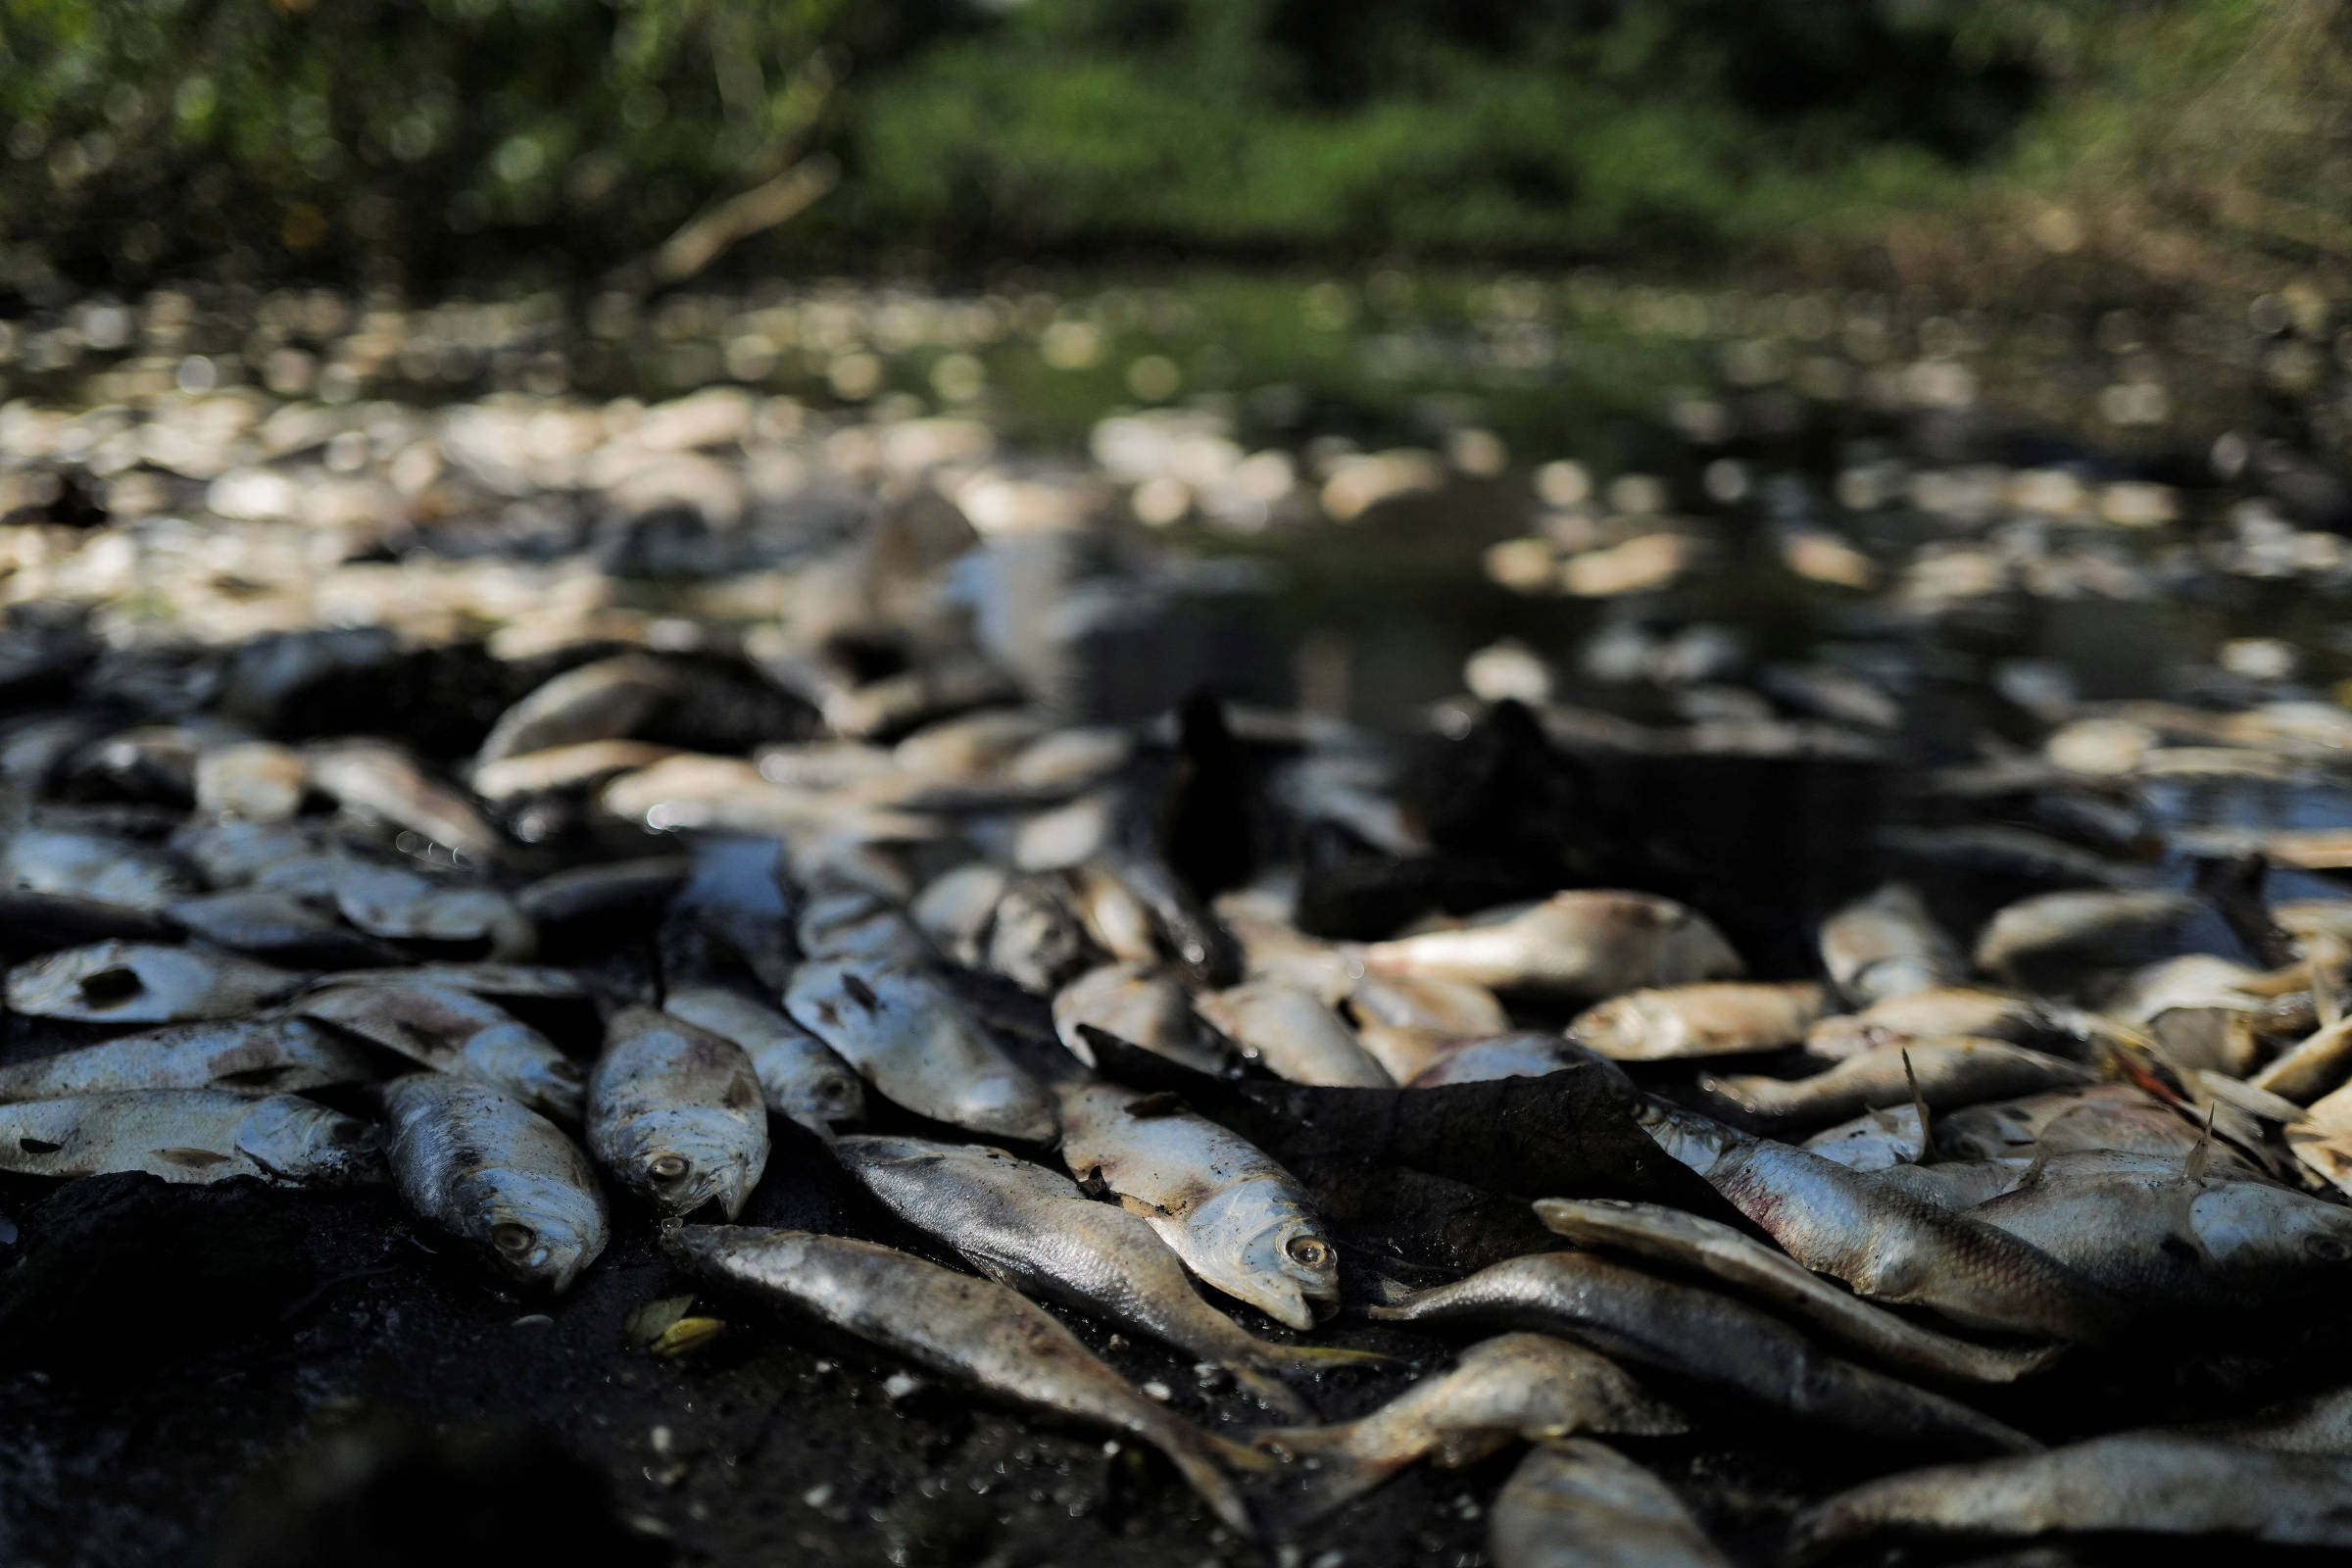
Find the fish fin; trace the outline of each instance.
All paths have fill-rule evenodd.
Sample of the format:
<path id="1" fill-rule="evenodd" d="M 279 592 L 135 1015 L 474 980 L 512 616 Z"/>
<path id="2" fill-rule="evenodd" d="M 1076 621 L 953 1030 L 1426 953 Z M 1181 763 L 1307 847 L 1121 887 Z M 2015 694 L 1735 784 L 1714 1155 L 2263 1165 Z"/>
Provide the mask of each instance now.
<path id="1" fill-rule="evenodd" d="M 1933 1133 L 1929 1107 L 1924 1098 L 1908 1050 L 1901 1051 L 1901 1057 L 1920 1128 L 1922 1140 L 1922 1152 L 1919 1163 L 1926 1163 L 1933 1152 Z"/>
<path id="2" fill-rule="evenodd" d="M 1256 1475 L 1271 1472 L 1278 1464 L 1272 1457 L 1170 1416 L 1171 1429 L 1151 1434 L 1153 1443 L 1223 1523 L 1245 1537 L 1257 1538 L 1264 1532 L 1226 1468 Z"/>
<path id="3" fill-rule="evenodd" d="M 2201 1185 L 2210 1160 L 2214 1132 L 2214 1125 L 2219 1103 L 2218 1100 L 2209 1101 L 2208 1113 L 2201 1134 L 2184 1160 L 2183 1183 L 2190 1186 Z"/>
<path id="4" fill-rule="evenodd" d="M 1379 1486 L 1396 1472 L 1400 1465 L 1368 1463 L 1344 1446 L 1353 1428 L 1351 1423 L 1336 1427 L 1292 1429 L 1259 1433 L 1254 1442 L 1279 1448 L 1290 1465 L 1298 1467 L 1284 1488 L 1264 1500 L 1260 1508 L 1276 1536 L 1291 1536 Z"/>
<path id="5" fill-rule="evenodd" d="M 1399 1358 L 1382 1352 L 1335 1347 L 1290 1346 L 1270 1347 L 1272 1353 L 1259 1355 L 1260 1364 L 1271 1370 L 1287 1373 L 1317 1373 L 1342 1367 L 1396 1364 Z"/>
<path id="6" fill-rule="evenodd" d="M 2193 1202 L 2202 1190 L 2204 1173 L 2209 1160 L 2213 1134 L 2213 1116 L 2219 1102 L 2210 1102 L 2206 1125 L 2197 1142 L 2185 1158 L 2181 1179 L 2175 1187 L 2172 1206 L 2175 1231 L 2206 1265 L 2216 1265 L 2216 1260 L 2195 1230 L 2193 1218 Z"/>
<path id="7" fill-rule="evenodd" d="M 1370 1289 L 1377 1304 L 1371 1314 L 1377 1316 L 1379 1307 L 1395 1306 L 1413 1294 L 1412 1289 L 1401 1282 L 1386 1276 L 1377 1276 L 1371 1281 Z"/>

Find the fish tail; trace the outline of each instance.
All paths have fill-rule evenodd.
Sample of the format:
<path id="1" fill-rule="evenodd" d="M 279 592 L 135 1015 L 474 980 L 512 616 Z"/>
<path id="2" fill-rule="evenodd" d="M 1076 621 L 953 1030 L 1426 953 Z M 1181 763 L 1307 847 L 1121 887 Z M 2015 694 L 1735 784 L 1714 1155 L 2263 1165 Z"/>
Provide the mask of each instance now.
<path id="1" fill-rule="evenodd" d="M 1296 1485 L 1262 1503 L 1262 1511 L 1277 1534 L 1286 1534 L 1321 1518 L 1379 1485 L 1395 1472 L 1396 1465 L 1370 1463 L 1347 1447 L 1357 1424 L 1348 1423 L 1335 1426 L 1274 1429 L 1257 1433 L 1252 1442 L 1299 1468 Z"/>
<path id="2" fill-rule="evenodd" d="M 1251 1539 L 1261 1535 L 1260 1525 L 1226 1468 L 1260 1474 L 1274 1468 L 1271 1457 L 1169 1416 L 1165 1424 L 1148 1434 L 1193 1489 L 1226 1526 Z"/>

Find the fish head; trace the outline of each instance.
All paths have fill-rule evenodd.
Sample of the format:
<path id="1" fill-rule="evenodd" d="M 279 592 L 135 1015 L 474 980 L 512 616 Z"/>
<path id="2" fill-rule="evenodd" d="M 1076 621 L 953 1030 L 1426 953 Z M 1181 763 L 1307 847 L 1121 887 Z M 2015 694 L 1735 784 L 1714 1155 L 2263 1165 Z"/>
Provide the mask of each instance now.
<path id="1" fill-rule="evenodd" d="M 1222 1190 L 1195 1209 L 1187 1228 L 1197 1238 L 1197 1255 L 1186 1258 L 1209 1283 L 1292 1328 L 1307 1330 L 1336 1311 L 1339 1303 L 1338 1253 L 1321 1223 L 1273 1182 L 1252 1179 Z"/>
<path id="2" fill-rule="evenodd" d="M 591 1190 L 515 1171 L 486 1169 L 475 1172 L 465 1184 L 474 1190 L 461 1195 L 461 1209 L 471 1217 L 470 1233 L 500 1272 L 523 1285 L 544 1287 L 555 1293 L 564 1292 L 604 1249 L 610 1231 L 602 1198 Z"/>
<path id="3" fill-rule="evenodd" d="M 2352 1260 L 2352 1210 L 2253 1181 L 2224 1181 L 2205 1185 L 2192 1199 L 2189 1211 L 2197 1239 L 2219 1268 L 2303 1276 L 2343 1270 Z"/>
<path id="4" fill-rule="evenodd" d="M 379 1182 L 389 1178 L 384 1153 L 373 1126 L 297 1096 L 277 1095 L 258 1100 L 239 1125 L 236 1137 L 238 1150 L 276 1178 L 311 1185 L 341 1185 Z"/>
<path id="5" fill-rule="evenodd" d="M 764 1167 L 767 1151 L 763 1111 L 756 1120 L 726 1109 L 705 1106 L 672 1106 L 637 1118 L 625 1131 L 613 1162 L 619 1176 L 668 1214 L 684 1216 L 714 1200 L 730 1220 L 739 1214 Z"/>
<path id="6" fill-rule="evenodd" d="M 543 1033 L 517 1020 L 493 1024 L 467 1037 L 461 1052 L 468 1074 L 491 1084 L 538 1111 L 574 1124 L 582 1118 L 586 1072 L 580 1064 L 562 1054 Z"/>

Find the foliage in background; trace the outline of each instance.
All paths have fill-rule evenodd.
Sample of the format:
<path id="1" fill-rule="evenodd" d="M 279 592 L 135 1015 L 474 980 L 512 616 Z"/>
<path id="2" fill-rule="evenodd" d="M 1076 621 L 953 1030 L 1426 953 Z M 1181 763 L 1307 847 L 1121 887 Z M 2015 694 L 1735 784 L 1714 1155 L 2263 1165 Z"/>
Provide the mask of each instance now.
<path id="1" fill-rule="evenodd" d="M 1600 257 L 1692 269 L 1748 261 L 1833 271 L 1868 256 L 1967 282 L 2050 263 L 2123 263 L 2162 279 L 2220 275 L 2231 256 L 2306 265 L 2352 253 L 2341 0 L 0 0 L 0 287 L 60 270 L 93 282 L 182 271 L 439 280 L 530 272 L 584 280 L 698 266 L 740 237 L 729 266 L 858 270 L 1105 256 L 1554 261 Z"/>

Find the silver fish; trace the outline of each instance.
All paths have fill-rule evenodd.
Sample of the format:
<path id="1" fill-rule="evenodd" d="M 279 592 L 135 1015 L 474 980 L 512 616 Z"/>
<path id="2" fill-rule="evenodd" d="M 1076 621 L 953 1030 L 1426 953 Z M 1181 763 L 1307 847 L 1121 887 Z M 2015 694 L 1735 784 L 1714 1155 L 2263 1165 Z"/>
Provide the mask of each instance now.
<path id="1" fill-rule="evenodd" d="M 69 1178 L 138 1170 L 177 1184 L 207 1184 L 242 1175 L 293 1185 L 338 1185 L 383 1179 L 383 1158 L 372 1130 L 365 1123 L 293 1095 L 249 1096 L 219 1089 L 157 1089 L 26 1101 L 0 1107 L 0 1168 L 25 1174 Z"/>
<path id="2" fill-rule="evenodd" d="M 1653 1105 L 1641 1113 L 1642 1124 L 1669 1154 L 1690 1167 L 1806 1267 L 1841 1279 L 1861 1295 L 1928 1309 L 1966 1326 L 2068 1340 L 2096 1340 L 2113 1332 L 2122 1315 L 2121 1304 L 2057 1258 L 1987 1224 L 1918 1201 L 1860 1172 L 1785 1145 L 1738 1133 L 1697 1116 Z"/>
<path id="3" fill-rule="evenodd" d="M 402 941 L 462 942 L 489 940 L 494 957 L 528 957 L 535 939 L 532 921 L 497 889 L 431 878 L 398 867 L 348 858 L 337 868 L 333 892 L 338 911 L 357 928 L 373 936 Z"/>
<path id="4" fill-rule="evenodd" d="M 1907 1044 L 1927 1037 L 1967 1036 L 2002 1040 L 2013 1044 L 2042 1046 L 2064 1031 L 2054 1008 L 2034 998 L 1957 986 L 1937 986 L 1877 1001 L 1860 1012 L 1822 1017 L 1806 1033 L 1807 1054 L 1836 1061 L 1889 1044 Z"/>
<path id="5" fill-rule="evenodd" d="M 131 841 L 94 832 L 35 825 L 15 831 L 0 850 L 0 885 L 25 892 L 66 896 L 156 913 L 198 890 L 170 858 Z"/>
<path id="6" fill-rule="evenodd" d="M 484 864 L 498 858 L 505 841 L 467 799 L 429 778 L 410 756 L 389 744 L 363 739 L 317 743 L 308 750 L 312 781 L 347 810 L 398 825 Z"/>
<path id="7" fill-rule="evenodd" d="M 1278 1076 L 1297 1083 L 1333 1087 L 1394 1088 L 1394 1081 L 1331 1008 L 1310 993 L 1279 981 L 1260 980 L 1197 997 L 1195 1009 Z"/>
<path id="8" fill-rule="evenodd" d="M 1602 1355 L 1542 1333 L 1514 1333 L 1484 1341 L 1464 1351 L 1450 1371 L 1424 1379 L 1369 1415 L 1337 1425 L 1261 1432 L 1253 1442 L 1298 1462 L 1310 1473 L 1305 1516 L 1320 1514 L 1376 1487 L 1423 1457 L 1442 1468 L 1462 1468 L 1515 1441 L 1544 1442 L 1587 1431 L 1665 1436 L 1690 1430 L 1680 1414 L 1642 1390 L 1630 1375 Z"/>
<path id="9" fill-rule="evenodd" d="M 1834 912 L 1823 924 L 1819 940 L 1824 965 L 1840 994 L 1865 1006 L 1930 989 L 1954 985 L 1965 977 L 1966 965 L 1956 945 L 1935 922 L 1915 891 L 1904 884 L 1890 883 Z"/>
<path id="10" fill-rule="evenodd" d="M 498 1270 L 520 1283 L 564 1291 L 603 1250 L 610 1235 L 606 1205 L 586 1155 L 551 1122 L 488 1086 L 441 1074 L 421 1073 L 398 1079 L 385 1090 L 389 1159 L 397 1188 L 411 1209 L 478 1247 Z"/>
<path id="11" fill-rule="evenodd" d="M 2179 928 L 2201 907 L 2187 895 L 2159 891 L 2075 891 L 2040 895 L 2014 903 L 1997 911 L 1979 937 L 1974 956 L 1976 966 L 1988 973 L 2010 977 L 2075 963 L 2129 961 L 2154 941 Z"/>
<path id="12" fill-rule="evenodd" d="M 1871 1111 L 1811 1136 L 1800 1146 L 1803 1150 L 1857 1171 L 1870 1172 L 1917 1162 L 1927 1151 L 1927 1133 L 1915 1104 L 1900 1104 Z"/>
<path id="13" fill-rule="evenodd" d="M 1716 1548 L 1681 1500 L 1655 1476 L 1601 1444 L 1585 1438 L 1538 1446 L 1525 1457 L 1492 1502 L 1487 1554 L 1495 1568 L 1731 1568 L 1731 1559 Z"/>
<path id="14" fill-rule="evenodd" d="M 2352 1460 L 2305 1454 L 2271 1453 L 2224 1443 L 2164 1434 L 2121 1434 L 2023 1457 L 1909 1471 L 1869 1482 L 1811 1507 L 1794 1520 L 1788 1550 L 1796 1561 L 1811 1561 L 1849 1542 L 1887 1532 L 2030 1537 L 2055 1532 L 2119 1532 L 2240 1537 L 2280 1544 L 2352 1547 Z"/>
<path id="15" fill-rule="evenodd" d="M 760 1085 L 768 1108 L 822 1138 L 830 1138 L 835 1125 L 862 1121 L 865 1111 L 863 1085 L 850 1065 L 786 1014 L 722 987 L 702 986 L 669 991 L 662 1009 L 696 1027 L 731 1041 L 745 1051 Z"/>
<path id="16" fill-rule="evenodd" d="M 990 1148 L 949 1145 L 906 1137 L 858 1136 L 837 1141 L 834 1151 L 849 1170 L 902 1219 L 940 1238 L 988 1277 L 1030 1294 L 1094 1311 L 1135 1333 L 1161 1341 L 1225 1368 L 1263 1402 L 1290 1416 L 1305 1414 L 1297 1397 L 1265 1376 L 1311 1374 L 1339 1365 L 1383 1359 L 1365 1352 L 1275 1345 L 1252 1335 L 1198 1296 L 1180 1260 L 1146 1222 L 1119 1206 L 1088 1199 L 1068 1177 Z"/>
<path id="17" fill-rule="evenodd" d="M 1601 1059 L 1585 1048 L 1557 1036 L 1534 1032 L 1515 1032 L 1489 1039 L 1462 1042 L 1437 1055 L 1436 1059 L 1410 1081 L 1410 1088 L 1429 1088 L 1510 1077 L 1539 1076 Z"/>
<path id="18" fill-rule="evenodd" d="M 781 844 L 771 839 L 710 835 L 697 841 L 691 853 L 692 871 L 685 887 L 673 898 L 664 915 L 659 941 L 663 974 L 674 981 L 710 979 L 738 962 L 773 995 L 780 995 L 800 955 L 784 886 Z"/>
<path id="19" fill-rule="evenodd" d="M 1220 1126 L 1166 1102 L 1107 1085 L 1070 1084 L 1061 1090 L 1064 1163 L 1083 1182 L 1099 1182 L 1147 1222 L 1200 1279 L 1295 1329 L 1308 1329 L 1338 1306 L 1338 1254 L 1304 1191 L 1295 1178 L 1258 1150 Z"/>
<path id="20" fill-rule="evenodd" d="M 1049 997 L 1100 959 L 1082 924 L 1046 878 L 1027 877 L 1011 882 L 994 907 L 980 965 L 1008 979 L 1032 994 Z"/>
<path id="21" fill-rule="evenodd" d="M 1642 986 L 1670 986 L 1740 975 L 1744 966 L 1718 930 L 1699 913 L 1668 899 L 1633 892 L 1576 891 L 1556 894 L 1535 906 L 1454 928 L 1369 945 L 1360 954 L 1367 971 L 1471 983 L 1501 993 L 1607 997 Z"/>
<path id="22" fill-rule="evenodd" d="M 1969 1217 L 2017 1237 L 2134 1302 L 2190 1305 L 2263 1302 L 2296 1290 L 2339 1282 L 2352 1272 L 2352 1208 L 2251 1179 L 2211 1179 L 2170 1160 L 2120 1169 L 2095 1154 L 2086 1170 L 2052 1158 L 2039 1176 L 1969 1211 Z"/>
<path id="23" fill-rule="evenodd" d="M 1652 1060 L 1774 1051 L 1800 1041 L 1826 1004 L 1822 987 L 1811 983 L 1759 983 L 1718 982 L 1629 992 L 1588 1009 L 1570 1024 L 1567 1037 L 1589 1050 L 1617 1060 Z"/>
<path id="24" fill-rule="evenodd" d="M 191 937 L 218 946 L 292 963 L 352 963 L 398 959 L 399 952 L 323 914 L 303 900 L 281 892 L 246 888 L 180 901 L 168 907 L 169 918 Z"/>
<path id="25" fill-rule="evenodd" d="M 1120 963 L 1093 969 L 1064 986 L 1054 998 L 1053 1012 L 1057 1037 L 1078 1059 L 1093 1066 L 1095 1055 L 1080 1027 L 1092 1026 L 1196 1070 L 1213 1073 L 1223 1071 L 1230 1054 L 1212 1027 L 1194 1011 L 1191 993 L 1172 971 L 1152 964 Z"/>
<path id="26" fill-rule="evenodd" d="M 323 987 L 297 999 L 290 1010 L 355 1035 L 435 1071 L 455 1073 L 490 1085 L 535 1110 L 576 1123 L 582 1114 L 584 1071 L 541 1033 L 488 1002 L 463 990 L 394 979 L 384 983 Z"/>
<path id="27" fill-rule="evenodd" d="M 1829 1336 L 1880 1361 L 1943 1378 L 2003 1384 L 2045 1367 L 2059 1352 L 2056 1347 L 2020 1349 L 1988 1347 L 1929 1330 L 1824 1281 L 1796 1260 L 1722 1223 L 1661 1205 L 1607 1200 L 1577 1200 L 1553 1199 L 1536 1202 L 1537 1217 L 1549 1229 L 1585 1248 L 1622 1251 L 1680 1269 L 1707 1274 L 1742 1295 L 1809 1323 Z"/>
<path id="28" fill-rule="evenodd" d="M 1381 1321 L 1427 1322 L 1460 1319 L 1495 1322 L 1565 1336 L 1608 1354 L 1729 1388 L 1782 1410 L 1874 1436 L 2014 1452 L 2037 1446 L 2032 1439 L 1952 1400 L 1829 1354 L 1780 1320 L 1717 1293 L 1653 1277 L 1579 1251 L 1525 1254 L 1491 1266 L 1453 1284 L 1407 1294 L 1394 1304 L 1369 1308 L 1370 1316 Z"/>
<path id="29" fill-rule="evenodd" d="M 170 1026 L 0 1066 L 0 1102 L 125 1091 L 208 1088 L 252 1095 L 289 1093 L 336 1083 L 367 1082 L 378 1076 L 366 1054 L 301 1017 L 278 1017 Z"/>
<path id="30" fill-rule="evenodd" d="M 1700 1074 L 1699 1086 L 1733 1103 L 1751 1118 L 1775 1130 L 1810 1131 L 1848 1119 L 1864 1111 L 1911 1102 L 1915 1089 L 1932 1110 L 1939 1111 L 2090 1082 L 2092 1072 L 2080 1064 L 2004 1042 L 1964 1038 L 1935 1039 L 1878 1048 L 1805 1079 L 1786 1080 L 1759 1076 Z"/>
<path id="31" fill-rule="evenodd" d="M 973 862 L 953 869 L 930 881 L 907 908 L 916 926 L 938 951 L 963 966 L 976 968 L 984 966 L 987 936 L 998 905 L 1010 883 L 1010 873 L 984 862 Z"/>
<path id="32" fill-rule="evenodd" d="M 2132 1152 L 2170 1156 L 2177 1166 L 2197 1144 L 2199 1135 L 2180 1115 L 2132 1084 L 2100 1083 L 1973 1105 L 1936 1116 L 1933 1135 L 1939 1159 L 1961 1161 L 2104 1151 Z M 2214 1158 L 2234 1163 L 2234 1155 L 2217 1149 Z"/>
<path id="33" fill-rule="evenodd" d="M 837 962 L 811 962 L 796 971 L 784 1002 L 793 1018 L 823 1041 L 887 1099 L 922 1115 L 983 1133 L 1026 1142 L 1050 1143 L 1057 1124 L 1051 1096 L 999 1047 L 960 1000 L 930 975 L 906 970 Z"/>
<path id="34" fill-rule="evenodd" d="M 586 999 L 589 993 L 579 976 L 571 971 L 551 966 L 510 963 L 442 961 L 400 966 L 334 971 L 318 977 L 318 987 L 393 983 L 410 983 L 445 987 L 486 997 L 514 999 L 577 1001 Z"/>
<path id="35" fill-rule="evenodd" d="M 7 1000 L 10 1009 L 25 1015 L 97 1022 L 159 1023 L 235 1017 L 280 1000 L 304 983 L 306 976 L 223 952 L 110 940 L 50 954 L 14 967 L 7 976 Z"/>
<path id="36" fill-rule="evenodd" d="M 731 1041 L 652 1009 L 631 1006 L 616 1013 L 608 1026 L 606 1048 L 588 1076 L 585 1134 L 590 1152 L 622 1183 L 672 1215 L 688 1214 L 714 1200 L 730 1220 L 740 1213 L 768 1161 L 769 1142 L 763 1095 L 748 1054 Z"/>
<path id="37" fill-rule="evenodd" d="M 643 655 L 625 655 L 585 664 L 548 680 L 503 713 L 477 751 L 476 766 L 555 748 L 625 737 L 676 690 L 669 669 Z"/>
<path id="38" fill-rule="evenodd" d="M 693 1270 L 769 1297 L 934 1370 L 1021 1403 L 1123 1431 L 1160 1449 L 1230 1529 L 1253 1532 L 1243 1500 L 1220 1465 L 1260 1470 L 1268 1462 L 1254 1452 L 1200 1430 L 1144 1396 L 1095 1356 L 1044 1310 L 1001 1284 L 960 1274 L 871 1243 L 795 1231 L 697 1225 L 682 1228 L 675 1245 Z"/>
<path id="39" fill-rule="evenodd" d="M 931 947 L 906 913 L 888 897 L 866 888 L 835 888 L 810 897 L 796 921 L 799 945 L 808 959 L 877 966 L 922 967 L 935 960 Z"/>
<path id="40" fill-rule="evenodd" d="M 200 812 L 254 821 L 274 822 L 291 819 L 298 813 L 309 785 L 309 763 L 302 754 L 293 748 L 270 742 L 250 741 L 209 746 L 200 751 L 195 760 L 193 781 L 196 806 Z"/>

